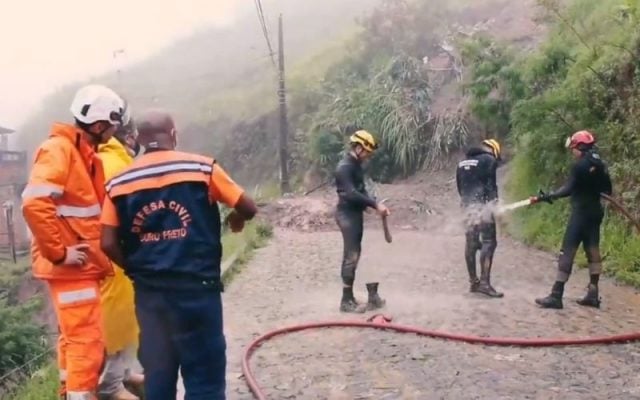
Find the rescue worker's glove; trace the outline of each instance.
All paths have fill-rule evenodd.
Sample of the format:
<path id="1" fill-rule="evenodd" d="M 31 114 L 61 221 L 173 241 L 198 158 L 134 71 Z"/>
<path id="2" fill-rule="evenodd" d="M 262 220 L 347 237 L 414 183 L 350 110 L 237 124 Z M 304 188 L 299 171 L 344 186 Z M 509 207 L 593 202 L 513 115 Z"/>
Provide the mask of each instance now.
<path id="1" fill-rule="evenodd" d="M 67 265 L 84 265 L 88 258 L 88 252 L 90 248 L 89 244 L 84 243 L 80 244 L 74 245 L 65 248 L 65 257 L 62 264 Z"/>
<path id="2" fill-rule="evenodd" d="M 534 196 L 530 198 L 531 204 L 535 204 L 541 202 L 546 202 L 553 205 L 553 201 L 550 195 L 541 190 L 539 190 L 538 196 Z"/>

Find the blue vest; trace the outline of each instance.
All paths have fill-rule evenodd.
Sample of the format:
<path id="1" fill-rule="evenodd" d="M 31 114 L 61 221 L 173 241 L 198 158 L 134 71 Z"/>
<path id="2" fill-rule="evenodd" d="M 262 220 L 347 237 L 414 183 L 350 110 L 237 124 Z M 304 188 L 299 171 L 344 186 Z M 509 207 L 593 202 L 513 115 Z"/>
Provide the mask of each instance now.
<path id="1" fill-rule="evenodd" d="M 220 214 L 217 203 L 211 200 L 210 191 L 211 173 L 216 166 L 214 160 L 201 156 L 173 151 L 157 151 L 143 156 L 128 169 L 107 183 L 107 190 L 116 208 L 120 223 L 118 231 L 125 260 L 124 271 L 136 284 L 152 287 L 192 290 L 203 289 L 222 290 L 220 279 L 220 264 L 222 255 Z"/>

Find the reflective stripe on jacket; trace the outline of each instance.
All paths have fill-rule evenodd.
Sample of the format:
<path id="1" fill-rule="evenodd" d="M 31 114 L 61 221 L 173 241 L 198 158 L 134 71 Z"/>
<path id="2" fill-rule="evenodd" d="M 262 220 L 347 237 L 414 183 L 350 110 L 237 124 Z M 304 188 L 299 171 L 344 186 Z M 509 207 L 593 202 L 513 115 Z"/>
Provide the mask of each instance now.
<path id="1" fill-rule="evenodd" d="M 27 185 L 22 194 L 22 212 L 33 235 L 32 248 L 32 265 L 34 277 L 45 279 L 85 279 L 102 278 L 113 273 L 111 263 L 101 250 L 99 245 L 101 204 L 104 197 L 104 174 L 102 164 L 89 143 L 83 139 L 83 133 L 77 128 L 71 125 L 55 123 L 48 138 L 37 150 Z M 66 247 L 81 243 L 89 244 L 88 260 L 83 266 L 73 265 L 63 265 L 66 255 Z"/>
<path id="2" fill-rule="evenodd" d="M 205 289 L 218 289 L 220 285 L 220 263 L 222 251 L 220 240 L 220 215 L 217 203 L 212 197 L 211 183 L 213 171 L 217 167 L 214 160 L 203 156 L 175 151 L 158 151 L 148 153 L 136 160 L 129 169 L 113 178 L 107 184 L 109 198 L 114 204 L 120 224 L 118 229 L 126 262 L 125 270 L 135 283 L 152 287 L 190 290 Z"/>

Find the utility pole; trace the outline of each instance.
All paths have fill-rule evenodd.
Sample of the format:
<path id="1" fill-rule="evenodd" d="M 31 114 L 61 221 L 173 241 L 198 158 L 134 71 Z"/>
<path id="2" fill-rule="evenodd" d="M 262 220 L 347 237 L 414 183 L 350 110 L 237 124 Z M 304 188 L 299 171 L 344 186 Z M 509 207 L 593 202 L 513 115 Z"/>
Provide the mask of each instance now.
<path id="1" fill-rule="evenodd" d="M 278 92 L 280 111 L 280 125 L 279 146 L 280 168 L 280 185 L 282 194 L 289 193 L 291 189 L 290 189 L 288 169 L 288 152 L 287 148 L 288 138 L 288 123 L 286 97 L 285 80 L 285 73 L 283 39 L 283 21 L 282 14 L 279 15 L 279 47 L 278 51 L 279 55 L 279 87 Z"/>
<path id="2" fill-rule="evenodd" d="M 117 80 L 118 90 L 122 90 L 121 62 L 119 62 L 118 57 L 120 56 L 124 56 L 125 54 L 125 49 L 120 49 L 114 50 L 112 53 L 113 57 L 114 65 L 116 69 L 116 74 Z"/>

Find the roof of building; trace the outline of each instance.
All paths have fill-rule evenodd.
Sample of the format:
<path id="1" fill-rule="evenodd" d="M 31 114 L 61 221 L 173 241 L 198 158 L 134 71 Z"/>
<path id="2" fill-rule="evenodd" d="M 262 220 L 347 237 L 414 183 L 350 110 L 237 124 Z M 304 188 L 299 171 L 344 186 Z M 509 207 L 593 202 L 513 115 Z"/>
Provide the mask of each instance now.
<path id="1" fill-rule="evenodd" d="M 15 132 L 14 130 L 0 126 L 0 134 L 9 134 Z"/>

